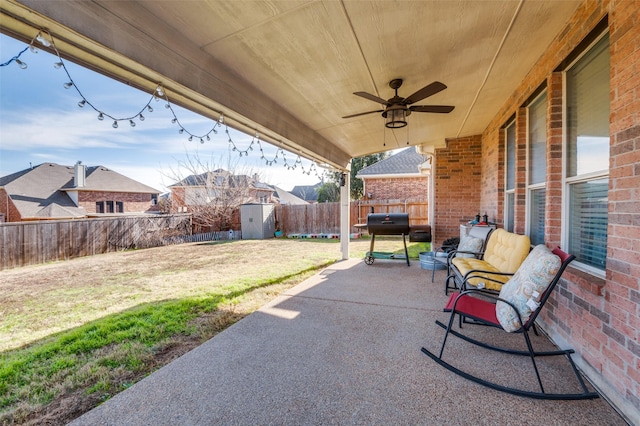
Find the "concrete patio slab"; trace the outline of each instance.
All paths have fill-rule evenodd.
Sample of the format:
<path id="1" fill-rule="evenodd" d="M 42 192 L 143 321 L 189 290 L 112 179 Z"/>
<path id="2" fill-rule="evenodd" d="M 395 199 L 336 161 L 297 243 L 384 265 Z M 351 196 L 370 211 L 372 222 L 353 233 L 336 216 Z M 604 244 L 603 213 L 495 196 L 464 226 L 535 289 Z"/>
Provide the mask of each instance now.
<path id="1" fill-rule="evenodd" d="M 227 425 L 408 424 L 516 424 L 520 425 L 565 424 L 624 425 L 625 421 L 602 399 L 583 401 L 543 401 L 517 397 L 487 389 L 452 374 L 420 352 L 422 345 L 434 351 L 439 348 L 444 331 L 433 322 L 437 319 L 444 320 L 444 271 L 437 271 L 436 283 L 431 283 L 431 271 L 421 270 L 417 261 L 408 268 L 404 262 L 380 260 L 369 266 L 358 260 L 348 260 L 333 265 L 287 292 L 202 345 L 166 366 L 75 421 L 73 425 L 206 425 L 221 424 Z M 507 382 L 515 380 L 527 386 L 533 373 L 530 363 L 522 358 L 514 360 L 465 343 L 453 337 L 445 355 Z M 566 363 L 544 365 L 541 369 L 550 389 L 562 389 L 575 385 L 572 371 Z M 517 347 L 523 338 L 484 327 L 474 326 L 484 338 L 512 340 Z M 542 336 L 534 338 L 534 345 L 551 347 L 549 341 Z"/>

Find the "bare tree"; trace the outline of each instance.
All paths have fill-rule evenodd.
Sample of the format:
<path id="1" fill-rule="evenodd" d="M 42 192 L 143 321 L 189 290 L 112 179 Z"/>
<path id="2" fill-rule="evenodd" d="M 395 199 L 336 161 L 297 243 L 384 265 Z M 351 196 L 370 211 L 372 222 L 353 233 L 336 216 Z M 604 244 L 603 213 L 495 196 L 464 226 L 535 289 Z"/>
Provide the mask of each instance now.
<path id="1" fill-rule="evenodd" d="M 273 188 L 260 182 L 259 175 L 249 168 L 239 171 L 236 164 L 232 164 L 227 160 L 227 170 L 218 165 L 223 162 L 204 161 L 199 155 L 191 155 L 187 153 L 185 161 L 177 161 L 177 166 L 170 169 L 170 173 L 164 175 L 176 183 L 168 186 L 171 190 L 170 209 L 172 213 L 191 212 L 194 232 L 221 231 L 232 229 L 239 225 L 239 206 L 244 203 L 255 202 L 272 202 Z"/>

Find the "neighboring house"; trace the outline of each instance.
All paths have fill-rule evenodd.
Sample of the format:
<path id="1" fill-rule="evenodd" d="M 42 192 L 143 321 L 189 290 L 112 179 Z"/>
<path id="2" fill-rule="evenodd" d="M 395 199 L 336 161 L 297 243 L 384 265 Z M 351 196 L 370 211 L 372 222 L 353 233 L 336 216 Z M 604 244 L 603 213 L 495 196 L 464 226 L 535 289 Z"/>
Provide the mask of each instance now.
<path id="1" fill-rule="evenodd" d="M 303 200 L 279 188 L 258 181 L 256 177 L 252 177 L 245 175 L 234 175 L 230 172 L 223 169 L 219 169 L 197 175 L 191 175 L 171 186 L 172 212 L 189 212 L 195 207 L 218 203 L 230 206 L 238 206 L 242 204 L 253 203 L 294 204 L 304 204 Z"/>
<path id="2" fill-rule="evenodd" d="M 158 191 L 148 186 L 101 166 L 86 167 L 79 162 L 74 166 L 65 166 L 53 163 L 46 163 L 0 178 L 0 210 L 6 222 L 13 222 L 35 220 L 52 220 L 94 217 L 101 215 L 150 212 L 156 210 Z"/>
<path id="3" fill-rule="evenodd" d="M 363 180 L 363 194 L 365 199 L 408 200 L 428 199 L 428 195 L 430 164 L 428 158 L 417 152 L 415 145 L 360 170 L 356 176 Z"/>
<path id="4" fill-rule="evenodd" d="M 318 190 L 322 184 L 322 182 L 318 182 L 317 184 L 313 185 L 301 185 L 295 186 L 290 192 L 295 196 L 308 202 L 313 203 L 317 202 L 318 196 Z"/>
<path id="5" fill-rule="evenodd" d="M 308 202 L 285 190 L 276 186 L 273 186 L 275 194 L 275 199 L 277 200 L 276 204 L 287 205 L 294 205 L 309 204 Z"/>

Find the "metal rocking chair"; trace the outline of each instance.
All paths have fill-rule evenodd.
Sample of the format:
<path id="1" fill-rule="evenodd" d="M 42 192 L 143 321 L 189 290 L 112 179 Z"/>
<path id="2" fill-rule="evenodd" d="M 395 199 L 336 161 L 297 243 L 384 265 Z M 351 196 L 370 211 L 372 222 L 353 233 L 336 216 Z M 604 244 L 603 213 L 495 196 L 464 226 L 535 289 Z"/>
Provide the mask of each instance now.
<path id="1" fill-rule="evenodd" d="M 598 393 L 589 391 L 584 381 L 571 358 L 572 349 L 538 352 L 534 351 L 528 332 L 534 325 L 534 321 L 543 307 L 567 266 L 576 257 L 562 251 L 558 246 L 552 253 L 560 258 L 561 264 L 555 275 L 540 297 L 537 308 L 533 310 L 528 318 L 522 318 L 516 306 L 512 303 L 496 295 L 491 295 L 476 289 L 471 289 L 451 294 L 444 311 L 452 313 L 447 326 L 439 321 L 435 323 L 446 330 L 439 355 L 434 354 L 422 346 L 422 351 L 439 364 L 454 373 L 462 377 L 484 386 L 511 394 L 538 399 L 565 400 L 591 399 L 599 397 Z M 449 333 L 471 343 L 489 349 L 505 353 L 522 356 L 528 356 L 532 362 L 540 389 L 539 392 L 517 389 L 488 381 L 456 368 L 442 359 L 445 346 Z M 459 317 L 461 326 L 463 319 L 473 320 L 469 324 L 480 324 L 499 328 L 506 331 L 497 318 L 496 307 L 498 301 L 506 303 L 516 312 L 519 328 L 512 332 L 523 334 L 526 344 L 527 350 L 516 350 L 491 345 L 472 338 L 452 329 L 456 313 Z M 555 356 L 564 355 L 568 360 L 582 389 L 581 393 L 547 393 L 544 389 L 536 361 L 536 357 Z"/>

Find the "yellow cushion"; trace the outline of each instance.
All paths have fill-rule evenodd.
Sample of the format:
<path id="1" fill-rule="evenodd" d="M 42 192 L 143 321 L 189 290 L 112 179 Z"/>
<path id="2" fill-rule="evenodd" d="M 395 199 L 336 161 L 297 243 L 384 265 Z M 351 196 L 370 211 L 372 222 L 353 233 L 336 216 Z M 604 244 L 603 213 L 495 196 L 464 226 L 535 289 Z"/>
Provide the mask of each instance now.
<path id="1" fill-rule="evenodd" d="M 478 270 L 492 272 L 515 273 L 530 252 L 530 240 L 528 236 L 516 234 L 509 232 L 499 228 L 491 233 L 482 260 L 474 258 L 461 258 L 457 257 L 452 259 L 452 263 L 458 270 L 463 278 L 470 270 Z M 487 277 L 505 284 L 509 280 L 510 276 L 502 276 L 483 273 L 473 273 L 472 278 L 466 282 L 471 285 L 476 286 L 482 281 L 487 289 L 500 291 L 503 285 L 482 279 Z"/>
<path id="2" fill-rule="evenodd" d="M 511 233 L 502 229 L 496 229 L 490 236 L 488 241 L 483 260 L 491 265 L 501 272 L 511 273 L 515 273 L 530 251 L 530 240 L 528 236 Z"/>
<path id="3" fill-rule="evenodd" d="M 456 267 L 463 277 L 471 270 L 479 270 L 493 272 L 502 272 L 487 262 L 474 258 L 453 258 L 452 262 Z M 475 272 L 470 275 L 472 277 L 466 282 L 473 286 L 477 286 L 480 282 L 484 283 L 484 288 L 499 291 L 501 290 L 502 285 L 485 279 L 483 278 L 490 278 L 505 284 L 512 276 L 493 275 L 489 273 L 479 273 Z"/>

